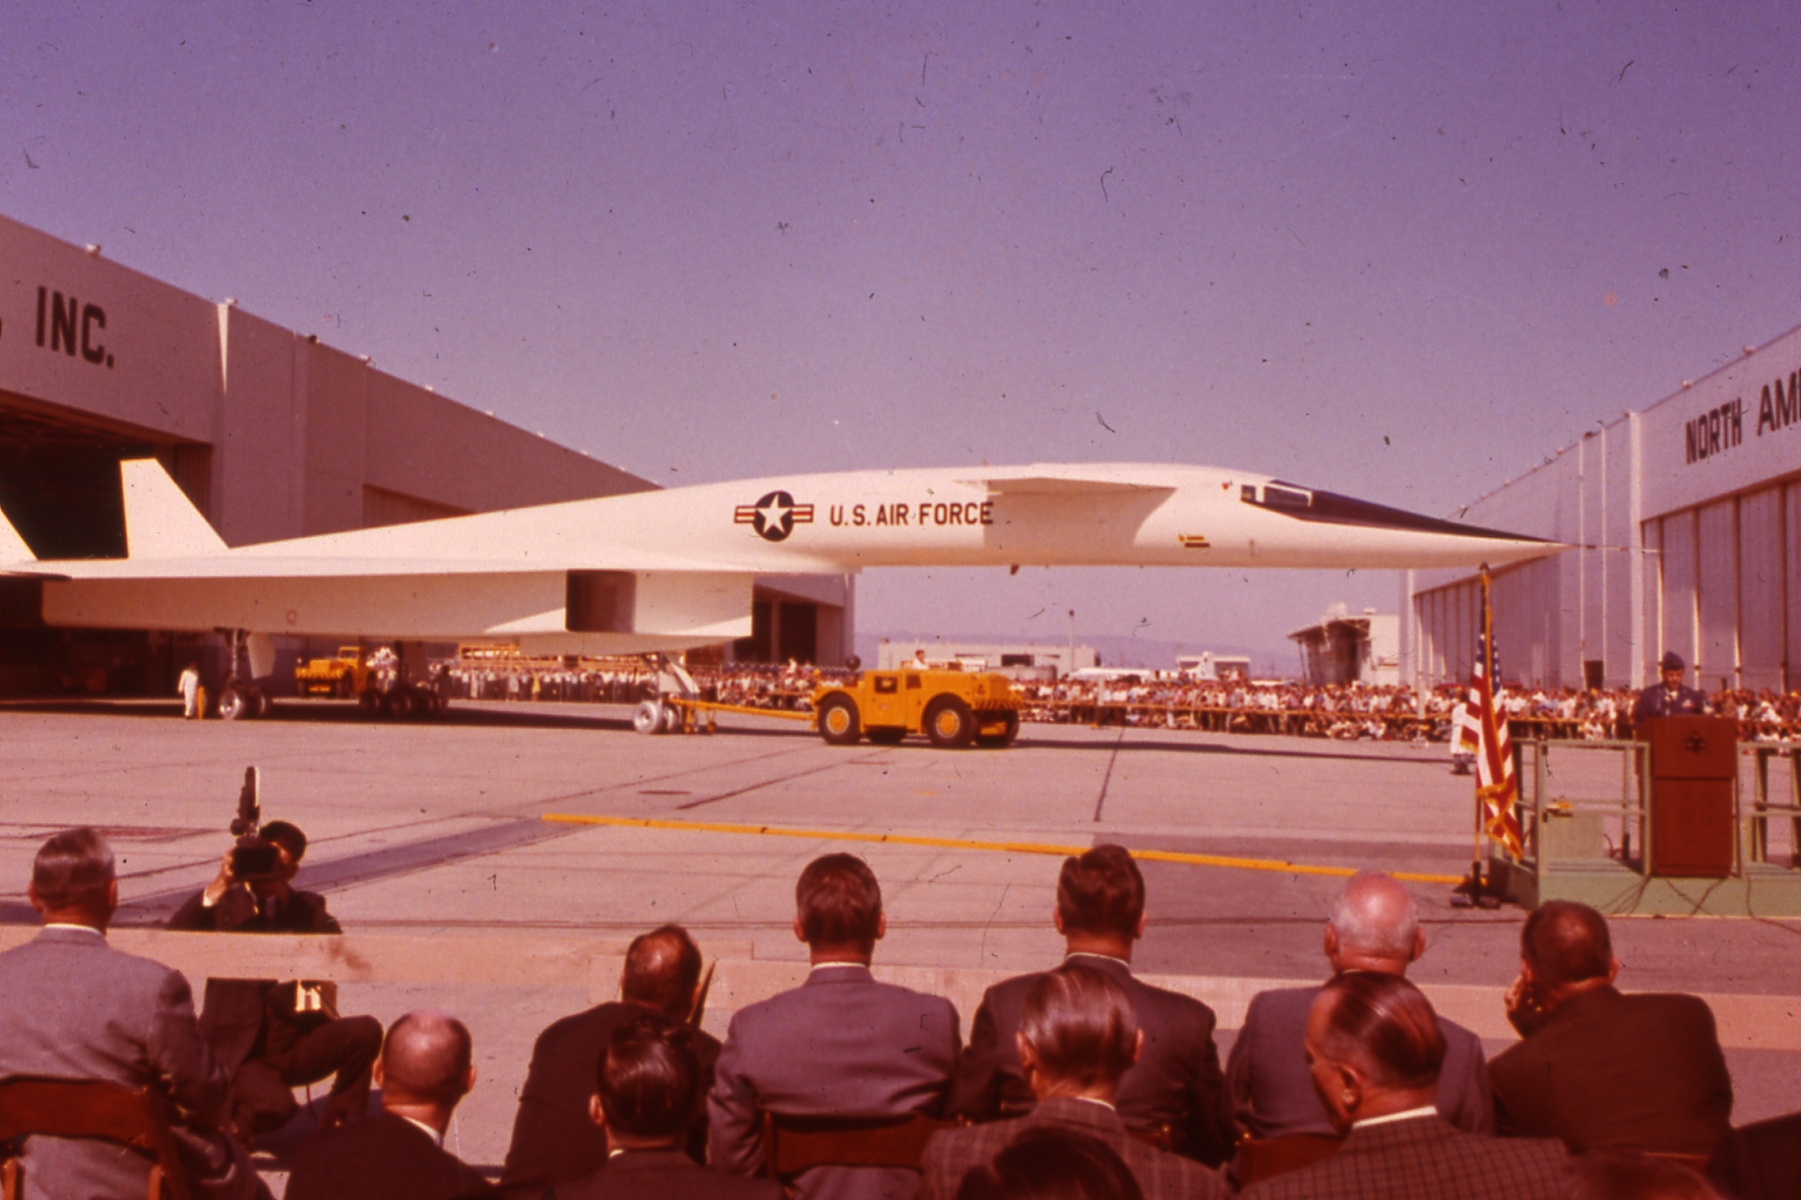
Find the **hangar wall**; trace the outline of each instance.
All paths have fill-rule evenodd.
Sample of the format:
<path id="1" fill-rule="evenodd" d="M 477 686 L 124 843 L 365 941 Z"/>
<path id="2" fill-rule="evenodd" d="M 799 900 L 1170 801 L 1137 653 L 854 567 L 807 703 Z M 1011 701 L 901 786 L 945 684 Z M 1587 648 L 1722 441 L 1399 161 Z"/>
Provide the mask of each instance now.
<path id="1" fill-rule="evenodd" d="M 1645 686 L 1666 650 L 1683 655 L 1704 688 L 1790 689 L 1801 687 L 1801 389 L 1801 328 L 1744 355 L 1641 412 L 1630 413 L 1592 432 L 1541 467 L 1471 504 L 1461 517 L 1476 524 L 1563 541 L 1574 549 L 1495 573 L 1492 590 L 1498 653 L 1504 678 L 1539 687 Z M 1402 583 L 1404 676 L 1423 686 L 1469 678 L 1480 616 L 1479 584 L 1469 572 L 1408 572 Z"/>
<path id="2" fill-rule="evenodd" d="M 83 249 L 0 216 L 0 506 L 39 556 L 122 556 L 124 549 L 116 461 L 154 453 L 230 546 L 464 513 L 649 490 L 651 482 L 378 370 L 364 360 L 246 313 L 229 300 L 213 303 L 112 261 L 97 247 Z M 851 584 L 835 576 L 811 585 L 773 579 L 773 589 L 818 604 L 816 654 L 824 662 L 841 662 L 851 644 Z"/>
<path id="3" fill-rule="evenodd" d="M 147 446 L 181 467 L 177 478 L 230 545 L 349 529 L 409 512 L 404 499 L 424 506 L 413 515 L 442 515 L 646 490 L 652 483 L 372 368 L 365 361 L 246 313 L 229 301 L 215 304 L 14 222 L 0 219 L 0 406 L 114 444 Z"/>

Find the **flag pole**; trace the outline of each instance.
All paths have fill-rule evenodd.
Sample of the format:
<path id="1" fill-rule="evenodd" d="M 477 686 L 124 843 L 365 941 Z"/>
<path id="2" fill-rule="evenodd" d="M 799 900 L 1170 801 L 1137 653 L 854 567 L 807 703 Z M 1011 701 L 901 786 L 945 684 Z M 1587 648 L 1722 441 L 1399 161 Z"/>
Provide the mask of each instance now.
<path id="1" fill-rule="evenodd" d="M 1485 685 L 1492 697 L 1496 683 L 1494 679 L 1495 663 L 1493 640 L 1493 618 L 1490 595 L 1491 579 L 1487 564 L 1482 564 L 1480 571 L 1482 603 L 1482 647 Z M 1482 798 L 1479 787 L 1475 792 L 1475 836 L 1472 866 L 1472 874 L 1480 879 L 1479 865 L 1481 856 L 1481 844 L 1484 827 Z"/>
<path id="2" fill-rule="evenodd" d="M 1481 866 L 1482 841 L 1484 828 L 1482 799 L 1479 786 L 1473 790 L 1474 822 L 1471 868 L 1468 875 L 1453 891 L 1453 903 L 1468 906 L 1476 906 L 1483 896 L 1485 883 Z M 1490 576 L 1487 564 L 1482 564 L 1479 574 L 1482 600 L 1481 639 L 1478 652 L 1484 665 L 1485 679 L 1493 669 L 1492 638 L 1492 611 L 1490 605 Z"/>

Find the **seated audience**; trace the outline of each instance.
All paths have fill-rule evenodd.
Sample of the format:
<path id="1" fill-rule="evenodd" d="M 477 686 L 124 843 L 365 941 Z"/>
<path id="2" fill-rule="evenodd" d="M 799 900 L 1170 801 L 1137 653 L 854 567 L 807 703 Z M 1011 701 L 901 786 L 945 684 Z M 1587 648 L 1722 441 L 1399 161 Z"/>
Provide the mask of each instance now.
<path id="1" fill-rule="evenodd" d="M 1576 1159 L 1572 1171 L 1573 1181 L 1567 1200 L 1722 1200 L 1721 1195 L 1699 1174 L 1680 1163 L 1635 1152 L 1601 1151 Z"/>
<path id="2" fill-rule="evenodd" d="M 110 948 L 104 934 L 119 903 L 114 858 L 109 845 L 91 828 L 79 828 L 52 836 L 36 853 L 27 894 L 44 927 L 33 940 L 0 955 L 0 1075 L 108 1081 L 132 1088 L 154 1087 L 170 1102 L 174 1137 L 197 1196 L 222 1200 L 269 1195 L 241 1150 L 220 1131 L 227 1116 L 228 1079 L 201 1036 L 188 983 L 178 971 Z M 115 1143 L 33 1136 L 26 1140 L 21 1160 L 26 1199 L 143 1197 L 153 1159 Z"/>
<path id="3" fill-rule="evenodd" d="M 601 1167 L 579 1181 L 557 1185 L 553 1193 L 558 1200 L 784 1200 L 784 1189 L 773 1180 L 741 1178 L 708 1170 L 689 1157 L 684 1146 L 696 1106 L 704 1094 L 704 1077 L 696 1051 L 697 1033 L 686 1025 L 655 1014 L 642 1014 L 615 1027 L 595 1068 L 597 1087 L 590 1098 L 590 1121 L 603 1135 L 610 1154 Z"/>
<path id="4" fill-rule="evenodd" d="M 1127 850 L 1116 845 L 1102 845 L 1064 861 L 1059 878 L 1053 923 L 1066 942 L 1066 961 L 1090 966 L 1111 976 L 1128 994 L 1146 1041 L 1145 1053 L 1119 1083 L 1116 1109 L 1129 1128 L 1144 1131 L 1169 1130 L 1171 1149 L 1214 1166 L 1224 1162 L 1233 1144 L 1229 1115 L 1224 1111 L 1222 1077 L 1214 1038 L 1215 1013 L 1197 1000 L 1142 983 L 1131 972 L 1132 949 L 1145 928 L 1145 889 L 1142 875 Z M 949 1112 L 978 1121 L 1022 1115 L 1036 1103 L 1015 1044 L 1025 997 L 1039 976 L 1035 974 L 1009 979 L 988 989 L 972 1023 L 969 1045 L 956 1071 Z"/>
<path id="5" fill-rule="evenodd" d="M 1568 1184 L 1568 1154 L 1555 1139 L 1507 1140 L 1466 1133 L 1451 1126 L 1436 1111 L 1437 1084 L 1445 1053 L 1445 1039 L 1432 1008 L 1421 993 L 1402 977 L 1377 973 L 1347 972 L 1327 983 L 1311 1006 L 1303 1045 L 1314 1086 L 1345 1144 L 1330 1158 L 1250 1186 L 1243 1195 L 1251 1200 L 1560 1200 Z"/>
<path id="6" fill-rule="evenodd" d="M 1613 985 L 1619 970 L 1604 917 L 1589 906 L 1567 901 L 1548 901 L 1531 914 L 1522 929 L 1521 974 L 1508 995 L 1508 1016 L 1524 1038 L 1489 1063 L 1498 1130 L 1503 1134 L 1561 1138 L 1575 1153 L 1619 1148 L 1710 1156 L 1730 1127 L 1732 1087 L 1709 1007 L 1697 997 L 1673 994 L 1622 995 Z"/>
<path id="7" fill-rule="evenodd" d="M 1147 1200 L 1224 1200 L 1231 1192 L 1218 1175 L 1189 1159 L 1155 1149 L 1131 1136 L 1113 1105 L 1119 1082 L 1139 1058 L 1145 1040 L 1123 987 L 1108 974 L 1078 959 L 1034 980 L 1025 997 L 1016 1038 L 1017 1051 L 1037 1103 L 1029 1115 L 991 1123 L 941 1131 L 933 1135 L 923 1152 L 921 1200 L 953 1200 L 968 1172 L 983 1167 L 1030 1131 L 1046 1139 L 1095 1138 L 1122 1161 Z"/>
<path id="8" fill-rule="evenodd" d="M 334 1078 L 320 1121 L 328 1126 L 364 1116 L 368 1107 L 371 1068 L 383 1040 L 380 1022 L 369 1016 L 339 1017 L 334 1008 L 335 988 L 288 981 L 217 978 L 206 981 L 202 1023 L 210 1047 L 231 1077 L 231 1128 L 243 1143 L 281 1128 L 298 1111 L 292 1088 Z M 171 930 L 240 933 L 335 934 L 343 932 L 320 895 L 292 887 L 307 846 L 306 834 L 289 822 L 275 820 L 261 827 L 260 839 L 275 852 L 276 866 L 270 873 L 240 880 L 234 871 L 232 851 L 225 854 L 218 877 L 187 900 L 167 924 Z"/>
<path id="9" fill-rule="evenodd" d="M 476 1075 L 470 1033 L 460 1021 L 444 1013 L 422 1010 L 403 1015 L 389 1028 L 373 1075 L 381 1091 L 382 1114 L 315 1133 L 298 1147 L 284 1200 L 459 1200 L 466 1197 L 491 1197 L 500 1194 L 479 1173 L 443 1149 L 444 1134 L 456 1106 L 474 1086 Z"/>
<path id="10" fill-rule="evenodd" d="M 958 1049 L 957 1013 L 946 999 L 875 981 L 869 969 L 874 946 L 887 930 L 879 886 L 869 866 L 850 854 L 831 854 L 815 860 L 804 869 L 797 884 L 795 934 L 809 946 L 811 969 L 806 984 L 739 1010 L 731 1020 L 709 1097 L 709 1157 L 714 1168 L 751 1176 L 765 1167 L 761 1113 L 874 1117 L 939 1114 Z M 910 1197 L 918 1186 L 918 1172 L 907 1168 L 821 1166 L 799 1174 L 793 1185 L 800 1200 L 874 1200 Z"/>
<path id="11" fill-rule="evenodd" d="M 680 926 L 667 925 L 634 939 L 628 948 L 620 985 L 622 998 L 554 1022 L 538 1037 L 520 1096 L 502 1183 L 508 1193 L 536 1197 L 547 1186 L 583 1178 L 607 1163 L 607 1136 L 588 1117 L 594 1093 L 595 1069 L 615 1029 L 646 1014 L 657 1014 L 686 1023 L 697 1006 L 702 954 Z M 696 1162 L 705 1162 L 705 1117 L 702 1086 L 685 1145 Z M 702 1079 L 710 1082 L 721 1043 L 697 1029 L 693 1044 Z"/>
<path id="12" fill-rule="evenodd" d="M 1128 1167 L 1106 1143 L 1083 1134 L 1043 1127 L 1028 1127 L 989 1164 L 972 1169 L 963 1180 L 954 1200 L 1144 1200 L 1144 1195 Z"/>
<path id="13" fill-rule="evenodd" d="M 1226 1081 L 1237 1126 L 1254 1139 L 1265 1140 L 1302 1134 L 1330 1135 L 1334 1128 L 1313 1087 L 1302 1048 L 1308 1013 L 1319 987 L 1264 991 L 1253 998 L 1227 1061 Z M 1401 976 L 1424 952 L 1425 940 L 1412 894 L 1399 882 L 1382 873 L 1364 872 L 1352 878 L 1335 902 L 1324 935 L 1324 952 L 1335 976 L 1350 970 Z M 1455 1127 L 1474 1133 L 1494 1132 L 1492 1103 L 1481 1042 L 1473 1033 L 1441 1017 L 1438 1021 L 1447 1046 L 1436 1102 L 1439 1114 Z"/>

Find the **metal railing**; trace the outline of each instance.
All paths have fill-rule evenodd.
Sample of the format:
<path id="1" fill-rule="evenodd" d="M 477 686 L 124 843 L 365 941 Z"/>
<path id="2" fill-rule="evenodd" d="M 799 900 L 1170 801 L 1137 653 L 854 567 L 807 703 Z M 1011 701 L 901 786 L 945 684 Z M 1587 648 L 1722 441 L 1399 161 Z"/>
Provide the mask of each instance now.
<path id="1" fill-rule="evenodd" d="M 1576 821 L 1581 813 L 1618 821 L 1619 840 L 1604 855 L 1643 874 L 1649 858 L 1650 823 L 1646 781 L 1649 777 L 1649 743 L 1620 740 L 1553 740 L 1514 741 L 1516 776 L 1522 781 L 1521 814 L 1523 820 L 1522 841 L 1526 849 L 1525 864 L 1536 870 L 1547 856 L 1542 843 L 1547 819 Z M 1553 795 L 1553 746 L 1557 753 L 1613 753 L 1620 759 L 1618 792 L 1600 795 L 1573 794 L 1562 790 Z M 1598 826 L 1606 842 L 1606 822 Z"/>
<path id="2" fill-rule="evenodd" d="M 1601 855 L 1647 877 L 1654 858 L 1649 743 L 1636 741 L 1571 741 L 1542 739 L 1514 742 L 1516 774 L 1522 782 L 1520 809 L 1525 856 L 1521 865 L 1536 872 L 1548 856 L 1579 860 L 1579 855 L 1547 855 L 1543 844 L 1547 821 L 1576 820 L 1585 814 L 1602 817 L 1605 842 Z M 1735 832 L 1732 877 L 1744 877 L 1748 864 L 1801 867 L 1801 742 L 1741 743 L 1733 804 Z M 1572 771 L 1578 791 L 1560 788 L 1554 762 L 1559 755 L 1614 753 L 1619 757 L 1618 789 L 1595 795 L 1593 772 Z M 1771 821 L 1789 821 L 1789 863 L 1771 864 Z M 1618 839 L 1606 836 L 1609 828 L 1617 831 Z M 1786 782 L 1779 775 L 1786 768 Z"/>

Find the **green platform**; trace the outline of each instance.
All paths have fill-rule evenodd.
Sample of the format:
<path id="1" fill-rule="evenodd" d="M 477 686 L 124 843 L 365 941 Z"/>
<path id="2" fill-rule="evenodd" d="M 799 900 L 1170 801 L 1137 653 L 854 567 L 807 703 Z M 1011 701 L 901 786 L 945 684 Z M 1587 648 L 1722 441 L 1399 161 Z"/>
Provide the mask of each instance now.
<path id="1" fill-rule="evenodd" d="M 1516 764 L 1522 784 L 1521 817 L 1527 855 L 1516 863 L 1491 842 L 1488 849 L 1490 878 L 1507 899 L 1532 909 L 1547 899 L 1577 900 L 1608 914 L 1801 917 L 1801 869 L 1788 865 L 1801 855 L 1801 743 L 1742 745 L 1734 808 L 1738 835 L 1733 873 L 1723 878 L 1668 877 L 1644 874 L 1644 836 L 1650 805 L 1641 783 L 1647 747 L 1637 742 L 1536 742 L 1516 743 Z"/>

